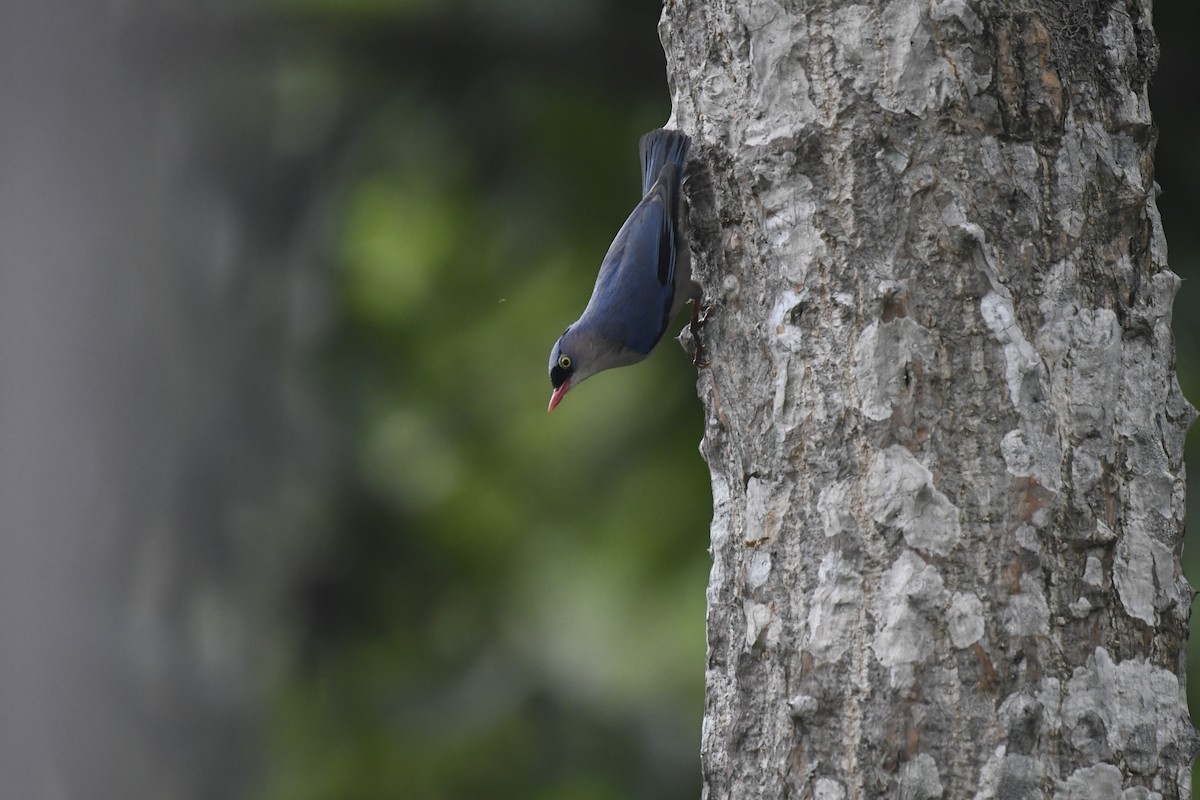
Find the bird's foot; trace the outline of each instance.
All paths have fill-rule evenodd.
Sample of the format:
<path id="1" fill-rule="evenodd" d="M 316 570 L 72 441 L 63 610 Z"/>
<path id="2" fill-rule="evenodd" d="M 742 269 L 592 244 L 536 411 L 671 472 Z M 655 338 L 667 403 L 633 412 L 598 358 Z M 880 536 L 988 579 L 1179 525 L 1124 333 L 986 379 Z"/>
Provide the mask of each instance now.
<path id="1" fill-rule="evenodd" d="M 704 345 L 698 334 L 707 321 L 708 317 L 715 307 L 711 303 L 702 307 L 699 299 L 692 301 L 692 313 L 689 327 L 693 344 L 693 365 L 698 369 L 706 368 L 710 363 L 706 356 Z"/>

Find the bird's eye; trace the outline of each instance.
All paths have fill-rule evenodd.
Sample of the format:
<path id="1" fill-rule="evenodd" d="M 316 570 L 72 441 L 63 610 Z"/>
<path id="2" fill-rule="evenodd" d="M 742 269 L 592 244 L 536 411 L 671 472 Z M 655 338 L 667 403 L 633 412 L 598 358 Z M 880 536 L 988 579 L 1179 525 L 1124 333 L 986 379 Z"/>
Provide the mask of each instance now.
<path id="1" fill-rule="evenodd" d="M 572 362 L 571 358 L 563 353 L 558 360 L 559 367 L 565 370 L 571 368 Z"/>

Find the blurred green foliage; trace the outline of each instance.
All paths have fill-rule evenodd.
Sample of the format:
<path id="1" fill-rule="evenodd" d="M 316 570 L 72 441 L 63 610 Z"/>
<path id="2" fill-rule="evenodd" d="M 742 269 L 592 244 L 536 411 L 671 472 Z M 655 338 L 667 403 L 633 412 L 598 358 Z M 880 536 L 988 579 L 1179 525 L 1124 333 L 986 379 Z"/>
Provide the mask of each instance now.
<path id="1" fill-rule="evenodd" d="M 277 0 L 273 12 L 288 24 L 275 87 L 278 148 L 284 153 L 323 138 L 334 142 L 329 170 L 330 253 L 340 300 L 336 336 L 324 360 L 328 385 L 351 421 L 342 482 L 328 512 L 335 532 L 318 549 L 295 597 L 303 622 L 295 663 L 284 668 L 267 733 L 272 753 L 261 796 L 269 800 L 512 798 L 579 800 L 698 797 L 709 494 L 706 470 L 695 448 L 703 431 L 691 365 L 670 343 L 644 364 L 588 382 L 547 417 L 546 359 L 552 342 L 585 304 L 600 258 L 638 193 L 637 136 L 665 122 L 670 110 L 656 31 L 658 3 L 545 0 L 431 2 L 427 0 Z M 1197 147 L 1174 130 L 1197 130 L 1187 66 L 1155 85 L 1154 109 L 1164 129 L 1159 165 L 1173 269 L 1193 275 L 1198 249 L 1187 215 L 1197 209 L 1179 175 L 1197 177 Z M 1186 282 L 1179 308 L 1181 380 L 1193 399 L 1200 395 L 1193 294 Z M 1177 57 L 1179 17 L 1196 16 L 1184 0 L 1155 4 L 1165 63 Z M 1188 550 L 1189 576 L 1198 576 L 1194 547 Z"/>
<path id="2" fill-rule="evenodd" d="M 275 699 L 268 737 L 273 748 L 262 796 L 271 800 L 414 798 L 534 798 L 543 800 L 698 797 L 710 490 L 697 446 L 702 430 L 692 367 L 682 349 L 668 344 L 645 364 L 587 383 L 548 416 L 546 364 L 551 344 L 585 305 L 601 256 L 639 194 L 638 137 L 670 114 L 652 6 L 528 1 L 514 4 L 503 24 L 484 4 L 297 0 L 276 5 L 295 34 L 280 63 L 281 140 L 303 141 L 305 126 L 325 124 L 346 129 L 331 168 L 330 243 L 340 308 L 335 340 L 325 360 L 330 385 L 352 421 L 332 536 L 314 555 L 297 597 L 306 628 Z M 589 62 L 635 29 L 637 51 L 614 53 L 615 65 Z M 481 56 L 474 64 L 455 63 L 463 52 Z"/>

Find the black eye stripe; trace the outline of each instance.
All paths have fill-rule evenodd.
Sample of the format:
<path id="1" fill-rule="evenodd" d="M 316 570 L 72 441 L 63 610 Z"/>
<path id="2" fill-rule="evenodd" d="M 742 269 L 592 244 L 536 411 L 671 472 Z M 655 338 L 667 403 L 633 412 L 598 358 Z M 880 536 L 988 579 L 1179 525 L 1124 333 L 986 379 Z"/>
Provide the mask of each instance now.
<path id="1" fill-rule="evenodd" d="M 557 388 L 565 382 L 569 381 L 573 373 L 573 370 L 560 367 L 556 363 L 550 371 L 550 377 L 553 388 Z"/>

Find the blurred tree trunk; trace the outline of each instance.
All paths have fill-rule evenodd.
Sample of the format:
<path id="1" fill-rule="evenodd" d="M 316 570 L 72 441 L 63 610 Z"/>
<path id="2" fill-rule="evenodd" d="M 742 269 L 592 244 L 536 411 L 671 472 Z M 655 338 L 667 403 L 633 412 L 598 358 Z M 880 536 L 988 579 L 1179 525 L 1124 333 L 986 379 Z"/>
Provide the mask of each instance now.
<path id="1" fill-rule="evenodd" d="M 256 782 L 265 677 L 283 649 L 278 610 L 320 496 L 312 392 L 296 375 L 303 331 L 312 331 L 317 261 L 292 239 L 299 228 L 287 199 L 309 194 L 283 182 L 264 113 L 247 101 L 271 78 L 269 42 L 239 26 L 227 3 L 117 4 L 22 0 L 0 6 L 0 166 L 0 614 L 0 797 L 193 800 L 246 797 Z M 311 159 L 295 157 L 295 170 L 311 169 Z"/>
<path id="2" fill-rule="evenodd" d="M 1021 7 L 956 0 L 860 5 L 734 1 L 668 3 L 661 26 L 677 125 L 694 136 L 697 167 L 688 182 L 697 273 L 716 309 L 706 330 L 713 364 L 700 377 L 714 497 L 703 767 L 706 798 L 1025 798 L 1187 797 L 1194 738 L 1184 700 L 1182 655 L 1191 596 L 1178 562 L 1184 515 L 1182 440 L 1193 413 L 1175 383 L 1170 314 L 1179 279 L 1167 269 L 1151 162 L 1154 136 L 1145 89 L 1158 57 L 1148 0 L 1099 5 L 1081 0 Z"/>

